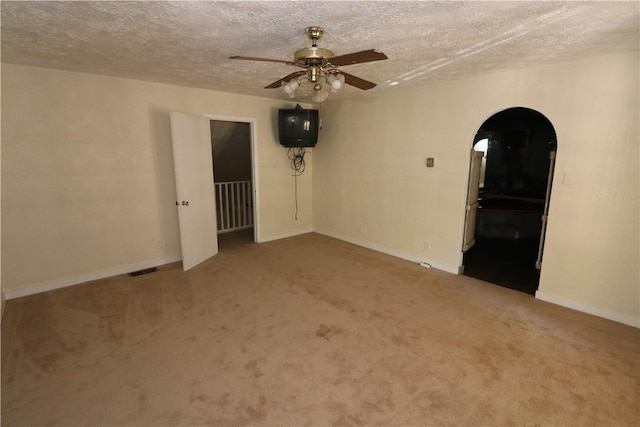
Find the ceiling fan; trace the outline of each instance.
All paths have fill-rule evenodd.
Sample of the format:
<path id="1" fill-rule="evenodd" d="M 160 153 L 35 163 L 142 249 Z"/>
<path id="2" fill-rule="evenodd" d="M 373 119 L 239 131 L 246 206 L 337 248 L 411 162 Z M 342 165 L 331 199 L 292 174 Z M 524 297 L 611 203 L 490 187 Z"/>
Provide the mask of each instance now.
<path id="1" fill-rule="evenodd" d="M 230 59 L 234 59 L 281 63 L 302 68 L 305 70 L 294 72 L 266 86 L 265 89 L 283 87 L 284 91 L 291 97 L 295 97 L 295 91 L 301 84 L 300 78 L 306 75 L 307 79 L 313 86 L 314 94 L 312 98 L 314 101 L 321 102 L 327 98 L 330 88 L 337 90 L 345 83 L 363 90 L 372 89 L 376 84 L 343 71 L 339 67 L 349 65 L 384 60 L 388 57 L 381 51 L 373 49 L 336 56 L 330 50 L 318 47 L 317 42 L 323 36 L 324 28 L 313 26 L 305 29 L 305 33 L 311 41 L 311 47 L 302 48 L 295 52 L 293 61 L 243 56 L 231 56 Z M 323 80 L 327 84 L 323 86 Z"/>

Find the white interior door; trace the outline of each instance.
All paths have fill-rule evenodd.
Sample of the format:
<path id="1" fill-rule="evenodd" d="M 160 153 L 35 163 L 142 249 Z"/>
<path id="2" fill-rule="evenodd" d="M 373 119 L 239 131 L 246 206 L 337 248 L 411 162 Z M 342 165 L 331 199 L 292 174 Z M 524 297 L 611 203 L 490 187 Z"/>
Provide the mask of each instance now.
<path id="1" fill-rule="evenodd" d="M 464 237 L 462 251 L 465 252 L 475 244 L 475 231 L 478 202 L 480 176 L 481 172 L 482 160 L 484 153 L 480 151 L 471 150 L 471 159 L 469 179 L 464 232 Z"/>
<path id="2" fill-rule="evenodd" d="M 209 120 L 203 117 L 171 111 L 170 115 L 177 196 L 177 203 L 183 263 L 183 267 L 185 271 L 213 256 L 218 253 L 218 243 L 217 238 L 215 196 L 211 144 L 210 125 Z"/>
<path id="3" fill-rule="evenodd" d="M 535 266 L 539 271 L 542 266 L 542 259 L 545 240 L 550 198 L 555 165 L 556 154 L 555 150 L 550 152 L 549 161 L 550 161 L 545 201 L 544 209 L 542 217 L 542 225 L 537 258 Z"/>

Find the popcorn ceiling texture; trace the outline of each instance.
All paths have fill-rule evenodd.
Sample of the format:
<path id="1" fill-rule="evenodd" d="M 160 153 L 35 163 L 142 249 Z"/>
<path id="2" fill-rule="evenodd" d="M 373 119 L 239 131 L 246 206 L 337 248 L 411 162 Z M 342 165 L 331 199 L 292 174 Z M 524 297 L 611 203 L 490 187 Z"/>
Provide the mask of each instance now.
<path id="1" fill-rule="evenodd" d="M 3 1 L 1 5 L 2 19 L 2 62 L 99 74 L 244 94 L 287 99 L 282 90 L 262 88 L 297 69 L 283 64 L 229 60 L 231 54 L 291 60 L 295 50 L 310 45 L 303 29 L 313 24 L 326 29 L 319 46 L 330 49 L 337 55 L 375 48 L 386 53 L 390 60 L 345 67 L 345 71 L 377 83 L 372 93 L 390 88 L 389 83 L 397 80 L 402 87 L 438 80 L 459 78 L 639 48 L 639 2 L 290 2 L 19 2 Z M 330 96 L 337 99 L 363 93 L 359 89 L 348 87 Z"/>

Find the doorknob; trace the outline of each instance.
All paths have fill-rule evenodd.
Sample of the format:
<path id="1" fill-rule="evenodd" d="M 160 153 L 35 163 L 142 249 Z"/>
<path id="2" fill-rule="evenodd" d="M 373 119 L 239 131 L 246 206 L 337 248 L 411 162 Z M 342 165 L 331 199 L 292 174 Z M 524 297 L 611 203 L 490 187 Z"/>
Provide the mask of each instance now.
<path id="1" fill-rule="evenodd" d="M 182 204 L 184 206 L 189 206 L 189 202 L 187 201 L 182 201 L 181 205 Z"/>

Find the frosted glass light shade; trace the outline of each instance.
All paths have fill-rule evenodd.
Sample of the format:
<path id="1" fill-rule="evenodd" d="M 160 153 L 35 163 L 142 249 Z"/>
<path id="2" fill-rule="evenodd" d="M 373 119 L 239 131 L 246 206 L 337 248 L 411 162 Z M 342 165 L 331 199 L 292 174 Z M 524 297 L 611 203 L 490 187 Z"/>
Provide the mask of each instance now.
<path id="1" fill-rule="evenodd" d="M 344 77 L 341 73 L 337 75 L 331 74 L 327 77 L 327 83 L 330 84 L 333 90 L 337 90 L 341 88 L 344 82 Z"/>
<path id="2" fill-rule="evenodd" d="M 319 90 L 321 91 L 316 91 L 311 99 L 315 102 L 321 102 L 325 101 L 328 97 L 329 93 L 327 90 Z"/>
<path id="3" fill-rule="evenodd" d="M 291 81 L 284 85 L 283 88 L 284 92 L 290 95 L 294 94 L 299 85 L 297 81 L 295 80 L 291 80 Z"/>

